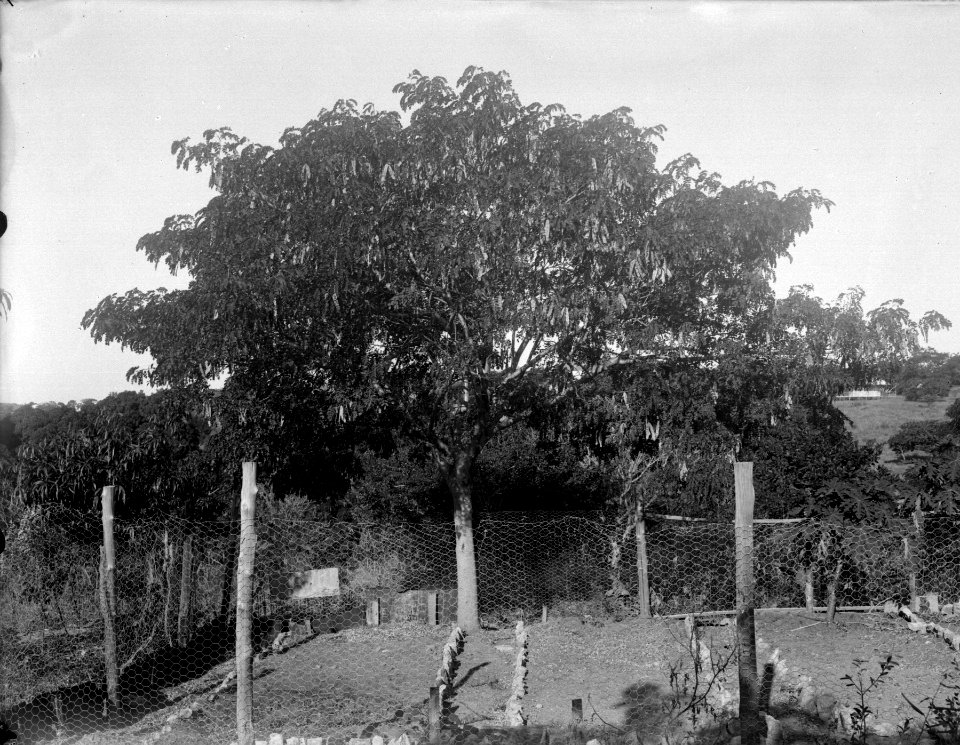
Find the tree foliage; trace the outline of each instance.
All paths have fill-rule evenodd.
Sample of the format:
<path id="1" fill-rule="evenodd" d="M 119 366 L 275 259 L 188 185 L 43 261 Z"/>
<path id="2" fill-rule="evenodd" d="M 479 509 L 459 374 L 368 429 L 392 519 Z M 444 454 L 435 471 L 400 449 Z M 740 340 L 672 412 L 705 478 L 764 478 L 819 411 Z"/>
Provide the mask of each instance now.
<path id="1" fill-rule="evenodd" d="M 119 514 L 128 516 L 160 512 L 197 516 L 216 508 L 216 482 L 205 456 L 205 441 L 209 431 L 203 418 L 191 414 L 174 392 L 163 392 L 148 397 L 141 393 L 127 392 L 109 396 L 101 401 L 21 407 L 13 416 L 19 441 L 16 466 L 18 498 L 21 504 L 55 504 L 81 511 L 96 510 L 103 485 L 117 485 L 120 491 Z"/>
<path id="2" fill-rule="evenodd" d="M 152 354 L 154 365 L 130 371 L 130 379 L 186 388 L 201 397 L 211 381 L 226 374 L 236 391 L 229 401 L 258 400 L 292 381 L 305 402 L 341 423 L 390 410 L 406 434 L 427 444 L 452 495 L 461 559 L 470 555 L 473 469 L 479 453 L 500 429 L 526 419 L 537 409 L 576 395 L 613 367 L 651 369 L 679 358 L 713 365 L 731 339 L 736 345 L 756 334 L 758 311 L 770 305 L 772 273 L 798 236 L 811 228 L 812 210 L 830 205 L 818 192 L 799 189 L 780 197 L 768 182 L 727 185 L 688 154 L 659 169 L 655 158 L 663 127 L 639 128 L 625 108 L 581 120 L 558 105 L 522 104 L 507 75 L 470 67 L 455 84 L 416 72 L 394 88 L 409 119 L 345 99 L 301 127 L 285 130 L 277 148 L 250 143 L 227 128 L 205 132 L 202 142 L 177 141 L 172 148 L 179 167 L 208 171 L 216 196 L 195 215 L 176 215 L 137 245 L 150 260 L 191 275 L 187 290 L 132 291 L 107 297 L 82 320 L 95 339 Z"/>
<path id="3" fill-rule="evenodd" d="M 927 343 L 930 332 L 951 328 L 951 321 L 935 310 L 928 311 L 917 320 L 913 319 L 900 298 L 890 300 L 865 313 L 862 302 L 866 292 L 860 287 L 854 287 L 841 294 L 834 303 L 827 303 L 815 295 L 811 284 L 791 287 L 787 297 L 777 302 L 776 310 L 779 333 L 785 337 L 791 336 L 803 345 L 809 367 L 819 370 L 824 384 L 837 393 L 846 388 L 872 384 L 881 379 L 894 388 L 908 363 L 924 353 L 920 341 Z"/>

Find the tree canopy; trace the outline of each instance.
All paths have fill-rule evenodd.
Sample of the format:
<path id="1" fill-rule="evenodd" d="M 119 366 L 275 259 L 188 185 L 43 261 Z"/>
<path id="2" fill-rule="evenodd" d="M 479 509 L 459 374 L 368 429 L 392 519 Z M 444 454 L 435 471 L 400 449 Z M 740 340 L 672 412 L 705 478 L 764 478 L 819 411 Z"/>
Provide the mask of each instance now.
<path id="1" fill-rule="evenodd" d="M 817 191 L 798 189 L 781 196 L 767 182 L 726 185 L 689 154 L 658 168 L 655 155 L 664 127 L 638 127 L 626 108 L 581 120 L 558 105 L 522 104 L 507 74 L 470 67 L 455 84 L 416 72 L 394 89 L 410 119 L 344 99 L 303 126 L 284 131 L 278 147 L 253 144 L 226 128 L 204 132 L 203 142 L 177 141 L 172 147 L 179 167 L 208 170 L 215 197 L 194 215 L 175 215 L 137 244 L 150 260 L 192 276 L 186 290 L 131 291 L 103 299 L 82 321 L 96 339 L 152 354 L 154 365 L 130 371 L 130 379 L 183 388 L 202 398 L 211 380 L 229 376 L 218 406 L 232 405 L 241 418 L 255 403 L 294 385 L 301 399 L 340 423 L 389 410 L 406 433 L 428 444 L 454 498 L 459 558 L 472 554 L 472 468 L 482 447 L 499 430 L 528 418 L 537 407 L 577 395 L 611 369 L 651 370 L 674 359 L 707 365 L 763 340 L 774 269 L 800 235 L 811 228 L 813 209 L 831 206 Z M 467 585 L 472 568 L 461 562 L 460 586 Z M 460 621 L 475 626 L 475 606 Z"/>

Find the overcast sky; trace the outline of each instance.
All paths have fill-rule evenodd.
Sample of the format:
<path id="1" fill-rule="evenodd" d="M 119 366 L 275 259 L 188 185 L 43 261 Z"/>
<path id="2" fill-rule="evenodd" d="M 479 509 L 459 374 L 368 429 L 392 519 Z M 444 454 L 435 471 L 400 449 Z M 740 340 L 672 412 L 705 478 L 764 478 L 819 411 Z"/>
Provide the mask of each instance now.
<path id="1" fill-rule="evenodd" d="M 139 358 L 93 342 L 79 326 L 83 313 L 106 295 L 134 288 L 181 287 L 189 280 L 154 268 L 134 249 L 139 236 L 157 230 L 168 215 L 195 211 L 211 197 L 206 176 L 175 170 L 171 141 L 225 125 L 255 141 L 273 144 L 286 126 L 301 125 L 341 97 L 397 109 L 391 89 L 414 68 L 455 80 L 467 65 L 508 70 L 523 102 L 560 103 L 584 117 L 628 105 L 640 125 L 666 124 L 661 162 L 689 151 L 728 182 L 750 179 L 773 181 L 782 193 L 799 186 L 819 189 L 837 204 L 831 214 L 817 213 L 814 230 L 797 243 L 793 263 L 778 268 L 778 294 L 799 283 L 810 283 L 827 300 L 856 283 L 866 289 L 868 308 L 900 296 L 916 316 L 935 307 L 958 324 L 930 341 L 942 351 L 960 351 L 960 6 L 939 4 L 542 2 L 432 3 L 202 1 L 149 3 L 1 1 L 0 206 L 11 220 L 0 241 L 0 285 L 12 294 L 12 312 L 0 325 L 0 402 L 95 399 L 128 387 L 124 375 Z"/>

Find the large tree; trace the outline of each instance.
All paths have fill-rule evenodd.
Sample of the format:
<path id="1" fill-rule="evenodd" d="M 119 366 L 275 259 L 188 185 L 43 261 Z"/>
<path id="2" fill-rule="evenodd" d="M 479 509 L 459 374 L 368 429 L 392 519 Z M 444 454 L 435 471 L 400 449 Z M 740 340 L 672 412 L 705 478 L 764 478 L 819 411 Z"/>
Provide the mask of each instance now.
<path id="1" fill-rule="evenodd" d="M 639 128 L 624 108 L 584 120 L 556 105 L 522 104 L 506 74 L 468 68 L 456 85 L 415 72 L 395 89 L 410 119 L 343 100 L 302 127 L 285 130 L 278 148 L 252 144 L 225 129 L 207 131 L 199 144 L 173 143 L 178 166 L 209 170 L 216 195 L 197 215 L 176 215 L 137 245 L 151 260 L 191 274 L 190 288 L 173 292 L 135 290 L 106 298 L 83 319 L 95 338 L 153 354 L 152 367 L 130 371 L 134 379 L 197 390 L 225 372 L 253 398 L 291 377 L 335 419 L 347 420 L 377 409 L 395 411 L 406 432 L 428 444 L 452 497 L 457 539 L 459 622 L 466 629 L 478 627 L 473 537 L 472 470 L 481 450 L 497 431 L 527 417 L 535 406 L 575 394 L 612 367 L 655 366 L 670 358 L 710 358 L 725 337 L 739 333 L 745 311 L 769 300 L 771 272 L 799 235 L 811 227 L 811 210 L 826 203 L 816 191 L 797 190 L 780 197 L 769 183 L 726 185 L 689 155 L 658 168 L 656 143 L 664 128 Z"/>

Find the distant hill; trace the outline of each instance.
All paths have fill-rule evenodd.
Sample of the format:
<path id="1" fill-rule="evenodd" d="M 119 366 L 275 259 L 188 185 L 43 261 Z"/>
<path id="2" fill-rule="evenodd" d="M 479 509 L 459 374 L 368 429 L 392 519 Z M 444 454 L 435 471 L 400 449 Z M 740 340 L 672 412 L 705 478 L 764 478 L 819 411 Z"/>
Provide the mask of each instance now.
<path id="1" fill-rule="evenodd" d="M 0 403 L 0 418 L 1 418 L 11 413 L 15 410 L 21 406 L 21 404 Z"/>

